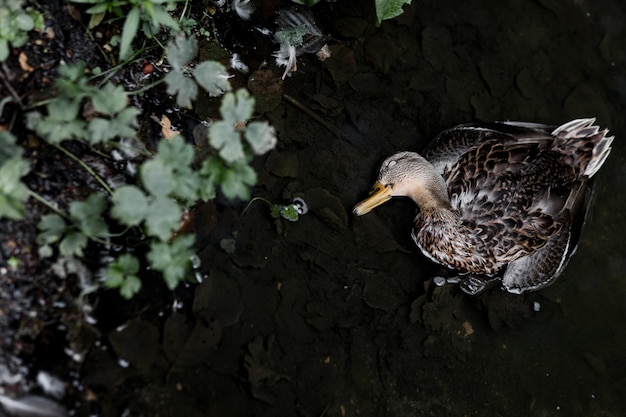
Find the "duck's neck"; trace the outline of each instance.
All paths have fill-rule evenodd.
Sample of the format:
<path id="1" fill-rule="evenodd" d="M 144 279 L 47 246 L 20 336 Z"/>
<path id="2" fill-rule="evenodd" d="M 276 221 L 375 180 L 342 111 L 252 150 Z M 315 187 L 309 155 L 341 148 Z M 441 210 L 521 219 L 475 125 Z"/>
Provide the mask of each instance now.
<path id="1" fill-rule="evenodd" d="M 440 209 L 449 210 L 451 209 L 451 205 L 446 183 L 441 175 L 435 171 L 433 166 L 432 170 L 429 170 L 426 174 L 422 174 L 420 183 L 408 192 L 408 196 L 419 206 L 421 210 L 436 210 Z"/>

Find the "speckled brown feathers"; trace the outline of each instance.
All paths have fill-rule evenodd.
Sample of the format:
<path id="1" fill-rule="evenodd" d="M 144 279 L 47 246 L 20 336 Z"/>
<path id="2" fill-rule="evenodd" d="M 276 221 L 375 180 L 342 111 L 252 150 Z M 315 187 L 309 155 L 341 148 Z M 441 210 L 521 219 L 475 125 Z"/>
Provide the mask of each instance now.
<path id="1" fill-rule="evenodd" d="M 613 138 L 593 124 L 595 119 L 577 119 L 557 127 L 527 123 L 495 123 L 461 126 L 442 132 L 424 152 L 425 159 L 413 152 L 401 152 L 387 159 L 381 167 L 377 185 L 377 192 L 355 207 L 355 214 L 363 214 L 394 196 L 409 196 L 420 206 L 412 235 L 416 244 L 426 256 L 458 273 L 464 290 L 472 294 L 482 291 L 490 281 L 501 280 L 505 290 L 516 293 L 539 289 L 552 282 L 562 270 L 575 245 L 590 198 L 592 183 L 591 178 L 604 163 L 610 151 Z"/>

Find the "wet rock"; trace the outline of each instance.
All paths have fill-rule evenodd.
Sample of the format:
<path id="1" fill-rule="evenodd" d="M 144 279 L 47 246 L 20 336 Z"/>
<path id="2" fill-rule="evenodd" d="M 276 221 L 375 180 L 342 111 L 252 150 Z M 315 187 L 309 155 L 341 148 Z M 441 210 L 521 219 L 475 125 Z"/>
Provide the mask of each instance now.
<path id="1" fill-rule="evenodd" d="M 440 71 L 448 67 L 451 61 L 457 61 L 458 59 L 454 55 L 452 46 L 453 42 L 451 33 L 447 27 L 439 25 L 428 25 L 422 32 L 422 53 L 425 59 L 436 69 Z"/>
<path id="2" fill-rule="evenodd" d="M 248 80 L 248 88 L 254 97 L 255 99 L 255 109 L 257 112 L 264 113 L 274 110 L 282 101 L 283 87 L 283 81 L 281 77 L 276 75 L 269 69 L 261 69 L 253 72 Z"/>
<path id="3" fill-rule="evenodd" d="M 592 369 L 599 375 L 603 374 L 606 370 L 606 365 L 602 358 L 590 352 L 583 352 L 582 355 Z"/>
<path id="4" fill-rule="evenodd" d="M 130 321 L 119 329 L 109 333 L 108 338 L 115 352 L 119 358 L 126 361 L 134 367 L 141 369 L 149 368 L 157 359 L 159 343 L 159 331 L 155 325 L 140 318 Z"/>
<path id="5" fill-rule="evenodd" d="M 269 155 L 265 162 L 265 169 L 272 174 L 279 177 L 289 177 L 293 178 L 298 177 L 299 169 L 299 163 L 296 154 L 289 152 L 281 152 L 274 149 Z"/>
<path id="6" fill-rule="evenodd" d="M 330 47 L 331 51 L 331 57 L 324 61 L 324 66 L 330 73 L 333 79 L 337 83 L 347 82 L 357 71 L 356 62 L 353 50 L 345 45 L 334 45 Z"/>
<path id="7" fill-rule="evenodd" d="M 575 87 L 565 100 L 564 107 L 567 114 L 580 115 L 587 115 L 592 114 L 599 120 L 611 120 L 611 110 L 609 105 L 610 101 L 607 97 L 601 85 L 597 85 L 590 81 L 579 84 Z"/>
<path id="8" fill-rule="evenodd" d="M 196 313 L 203 311 L 211 311 L 222 326 L 229 326 L 238 322 L 241 316 L 243 310 L 243 306 L 241 302 L 241 294 L 237 283 L 220 272 L 216 271 L 210 274 L 196 289 L 192 310 Z"/>
<path id="9" fill-rule="evenodd" d="M 356 389 L 363 393 L 368 393 L 379 392 L 380 388 L 380 377 L 377 371 L 377 352 L 376 347 L 366 332 L 363 329 L 357 328 L 352 330 L 351 334 L 350 355 L 350 375 Z"/>
<path id="10" fill-rule="evenodd" d="M 344 107 L 341 101 L 328 96 L 324 94 L 319 93 L 314 95 L 309 99 L 310 106 L 319 112 L 329 117 L 334 118 L 343 112 Z"/>
<path id="11" fill-rule="evenodd" d="M 403 292 L 395 283 L 382 274 L 378 274 L 375 276 L 371 276 L 366 279 L 363 294 L 365 303 L 373 308 L 380 309 L 388 313 L 394 312 L 403 301 Z"/>
<path id="12" fill-rule="evenodd" d="M 165 339 L 168 343 L 168 356 L 172 362 L 172 369 L 187 369 L 198 365 L 206 361 L 220 341 L 222 337 L 222 328 L 219 322 L 211 312 L 204 310 L 197 313 L 191 331 L 187 333 L 189 328 L 187 324 L 180 329 L 174 329 L 173 326 L 180 323 L 180 318 L 173 318 L 169 325 L 168 332 Z M 172 343 L 172 339 L 177 336 L 184 337 L 183 342 Z"/>
<path id="13" fill-rule="evenodd" d="M 410 88 L 417 91 L 430 91 L 434 89 L 438 86 L 442 84 L 442 79 L 440 73 L 439 73 L 428 66 L 424 66 L 412 74 L 411 79 L 409 85 Z"/>
<path id="14" fill-rule="evenodd" d="M 424 353 L 428 358 L 447 360 L 454 356 L 459 360 L 466 360 L 472 349 L 471 336 L 474 332 L 470 314 L 465 306 L 463 294 L 453 285 L 434 288 L 431 300 L 422 305 L 422 321 L 430 333 L 424 344 Z"/>
<path id="15" fill-rule="evenodd" d="M 402 53 L 402 50 L 382 32 L 377 32 L 377 34 L 368 39 L 365 45 L 365 53 L 367 61 L 371 62 L 378 70 L 384 73 L 388 73 L 391 67 Z"/>
<path id="16" fill-rule="evenodd" d="M 365 216 L 360 216 L 353 219 L 352 230 L 357 244 L 371 247 L 377 252 L 384 253 L 402 249 L 391 232 L 388 225 L 382 222 L 375 213 L 372 212 Z"/>
<path id="17" fill-rule="evenodd" d="M 304 198 L 308 205 L 310 211 L 312 211 L 317 217 L 334 230 L 341 231 L 347 229 L 348 221 L 348 216 L 345 208 L 337 196 L 335 196 L 326 190 L 321 188 L 313 188 L 306 191 Z"/>
<path id="18" fill-rule="evenodd" d="M 509 293 L 498 288 L 486 292 L 474 301 L 486 309 L 490 326 L 494 330 L 499 330 L 505 327 L 515 328 L 519 326 L 527 319 L 535 314 L 534 302 L 528 297 Z"/>
<path id="19" fill-rule="evenodd" d="M 188 320 L 186 315 L 180 312 L 175 312 L 166 320 L 163 331 L 163 349 L 167 359 L 173 362 L 182 349 L 192 330 L 193 326 Z"/>
<path id="20" fill-rule="evenodd" d="M 351 88 L 358 92 L 362 92 L 368 94 L 379 94 L 388 91 L 389 87 L 388 83 L 386 83 L 375 74 L 371 73 L 361 73 L 356 75 L 350 79 L 349 84 Z"/>
<path id="21" fill-rule="evenodd" d="M 248 352 L 244 358 L 244 364 L 248 374 L 248 378 L 253 396 L 257 399 L 271 404 L 276 399 L 271 391 L 271 387 L 278 381 L 287 377 L 276 372 L 274 362 L 272 356 L 272 348 L 275 338 L 274 336 L 269 336 L 265 344 L 263 337 L 257 336 L 253 341 L 248 344 Z"/>
<path id="22" fill-rule="evenodd" d="M 508 71 L 507 67 L 502 65 L 500 55 L 486 55 L 479 61 L 478 66 L 481 75 L 488 85 L 492 97 L 502 97 L 507 90 L 513 87 L 513 81 L 512 83 L 513 76 Z"/>
<path id="23" fill-rule="evenodd" d="M 314 328 L 319 331 L 325 330 L 331 328 L 336 325 L 335 320 L 336 311 L 331 307 L 327 301 L 312 301 L 306 304 L 306 311 L 309 316 L 306 321 L 310 325 Z"/>
<path id="24" fill-rule="evenodd" d="M 360 17 L 345 16 L 337 19 L 335 24 L 335 28 L 340 35 L 346 38 L 359 38 L 370 26 L 368 21 Z"/>
<path id="25" fill-rule="evenodd" d="M 493 115 L 493 109 L 500 107 L 500 101 L 493 98 L 487 91 L 482 91 L 475 94 L 470 97 L 470 103 L 474 110 L 477 120 L 490 120 Z"/>

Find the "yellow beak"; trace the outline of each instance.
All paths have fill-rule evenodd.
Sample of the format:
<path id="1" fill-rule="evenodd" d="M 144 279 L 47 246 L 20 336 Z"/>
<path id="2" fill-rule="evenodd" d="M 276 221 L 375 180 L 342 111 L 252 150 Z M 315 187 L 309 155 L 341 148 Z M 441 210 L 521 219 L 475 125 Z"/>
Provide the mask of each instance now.
<path id="1" fill-rule="evenodd" d="M 353 210 L 353 213 L 358 216 L 363 215 L 369 212 L 376 207 L 382 204 L 391 199 L 391 194 L 392 190 L 391 187 L 382 185 L 378 180 L 374 185 L 371 192 L 369 197 L 364 200 L 356 205 Z"/>

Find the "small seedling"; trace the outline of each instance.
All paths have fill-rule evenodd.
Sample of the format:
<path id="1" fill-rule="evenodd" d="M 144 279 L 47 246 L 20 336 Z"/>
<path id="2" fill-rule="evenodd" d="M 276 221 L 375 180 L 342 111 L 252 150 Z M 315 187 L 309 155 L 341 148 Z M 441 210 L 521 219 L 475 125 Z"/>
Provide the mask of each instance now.
<path id="1" fill-rule="evenodd" d="M 308 211 L 308 207 L 305 201 L 299 197 L 293 198 L 290 203 L 285 205 L 273 203 L 266 199 L 261 197 L 256 197 L 251 199 L 242 212 L 242 217 L 253 202 L 258 201 L 265 202 L 269 207 L 271 216 L 276 219 L 282 218 L 289 221 L 294 222 L 298 220 L 300 216 L 306 214 Z"/>

